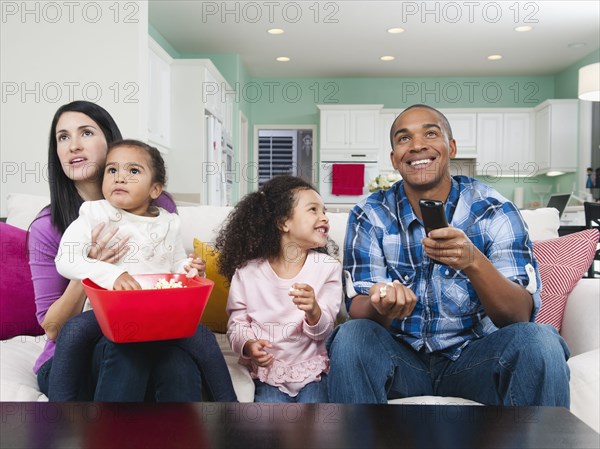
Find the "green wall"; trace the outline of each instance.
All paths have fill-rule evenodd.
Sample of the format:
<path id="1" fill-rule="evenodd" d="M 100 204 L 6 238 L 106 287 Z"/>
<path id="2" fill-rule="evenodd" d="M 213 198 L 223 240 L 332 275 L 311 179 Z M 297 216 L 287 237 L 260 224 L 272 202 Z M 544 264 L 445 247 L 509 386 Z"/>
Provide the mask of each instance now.
<path id="1" fill-rule="evenodd" d="M 238 135 L 238 111 L 242 110 L 248 119 L 249 129 L 249 161 L 252 160 L 254 140 L 253 131 L 255 125 L 319 125 L 318 104 L 382 104 L 384 108 L 402 108 L 417 103 L 423 103 L 440 108 L 530 108 L 548 99 L 559 98 L 577 98 L 578 68 L 600 60 L 600 50 L 595 51 L 561 72 L 554 75 L 498 77 L 447 77 L 347 78 L 300 78 L 274 79 L 256 78 L 249 75 L 239 55 L 219 55 L 209 54 L 187 55 L 178 54 L 164 38 L 150 26 L 149 34 L 175 58 L 210 58 L 237 93 L 234 102 L 234 136 Z M 512 199 L 515 186 L 524 187 L 525 205 L 540 198 L 531 191 L 534 185 L 550 185 L 553 192 L 570 192 L 580 173 L 570 173 L 556 177 L 541 176 L 527 179 L 499 178 L 494 180 L 484 179 L 506 197 Z M 235 190 L 234 200 L 240 199 Z M 238 148 L 238 142 L 236 137 L 234 144 Z"/>
<path id="2" fill-rule="evenodd" d="M 463 78 L 437 77 L 409 78 L 337 78 L 331 79 L 321 78 L 299 79 L 252 79 L 242 98 L 252 103 L 252 118 L 257 123 L 270 123 L 274 120 L 280 122 L 292 119 L 303 120 L 304 123 L 318 123 L 318 111 L 316 104 L 336 103 L 343 104 L 383 104 L 385 108 L 403 108 L 414 103 L 425 103 L 440 108 L 532 107 L 554 95 L 554 76 L 537 76 L 535 77 L 495 77 Z M 258 91 L 262 95 L 254 95 Z"/>

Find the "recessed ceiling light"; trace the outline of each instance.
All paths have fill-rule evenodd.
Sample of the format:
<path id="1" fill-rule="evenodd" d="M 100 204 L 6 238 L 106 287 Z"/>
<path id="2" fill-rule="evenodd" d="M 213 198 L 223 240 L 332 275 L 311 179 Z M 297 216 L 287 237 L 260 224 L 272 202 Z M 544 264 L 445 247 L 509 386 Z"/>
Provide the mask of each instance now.
<path id="1" fill-rule="evenodd" d="M 392 61 L 396 58 L 394 56 L 386 55 L 387 56 L 382 56 L 381 55 L 380 60 L 385 61 Z"/>
<path id="2" fill-rule="evenodd" d="M 266 31 L 269 32 L 267 33 L 274 35 L 279 35 L 284 33 L 285 32 L 283 29 L 277 28 L 273 28 Z"/>
<path id="3" fill-rule="evenodd" d="M 568 47 L 571 48 L 580 48 L 586 46 L 587 44 L 583 42 L 574 42 L 576 43 L 572 43 L 568 44 Z"/>
<path id="4" fill-rule="evenodd" d="M 527 32 L 532 30 L 533 28 L 534 27 L 527 25 L 523 25 L 525 26 L 518 26 L 513 29 L 517 32 Z"/>
<path id="5" fill-rule="evenodd" d="M 396 34 L 403 33 L 405 30 L 402 28 L 396 27 L 394 28 L 390 28 L 386 31 L 391 34 Z"/>
<path id="6" fill-rule="evenodd" d="M 276 60 L 279 62 L 289 62 L 290 60 L 290 58 L 285 56 L 281 56 L 276 58 Z"/>
<path id="7" fill-rule="evenodd" d="M 499 60 L 503 58 L 503 56 L 498 54 L 494 54 L 487 57 L 488 60 L 493 60 L 491 61 Z"/>

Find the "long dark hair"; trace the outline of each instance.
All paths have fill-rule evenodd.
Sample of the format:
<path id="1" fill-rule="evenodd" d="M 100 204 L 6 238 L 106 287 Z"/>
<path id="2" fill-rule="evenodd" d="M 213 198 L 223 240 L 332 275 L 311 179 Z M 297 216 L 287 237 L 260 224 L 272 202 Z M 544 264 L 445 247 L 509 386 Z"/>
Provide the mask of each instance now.
<path id="1" fill-rule="evenodd" d="M 227 279 L 231 280 L 237 268 L 241 268 L 248 262 L 255 259 L 268 260 L 279 255 L 281 244 L 281 232 L 280 227 L 292 216 L 293 210 L 297 202 L 296 193 L 301 190 L 316 190 L 314 186 L 301 178 L 282 174 L 271 179 L 258 191 L 247 194 L 236 206 L 230 214 L 220 230 L 216 239 L 215 246 L 219 253 L 218 266 L 219 270 Z M 337 254 L 337 246 L 331 240 L 326 247 L 315 250 L 333 255 Z"/>
<path id="2" fill-rule="evenodd" d="M 103 133 L 108 145 L 117 140 L 123 139 L 121 133 L 113 118 L 106 110 L 97 104 L 86 101 L 75 101 L 58 108 L 51 123 L 48 151 L 48 173 L 50 193 L 50 201 L 51 220 L 56 229 L 62 234 L 66 229 L 78 216 L 79 209 L 83 201 L 76 188 L 74 181 L 67 177 L 61 165 L 57 151 L 56 126 L 63 113 L 68 112 L 78 112 L 84 114 L 97 123 Z"/>

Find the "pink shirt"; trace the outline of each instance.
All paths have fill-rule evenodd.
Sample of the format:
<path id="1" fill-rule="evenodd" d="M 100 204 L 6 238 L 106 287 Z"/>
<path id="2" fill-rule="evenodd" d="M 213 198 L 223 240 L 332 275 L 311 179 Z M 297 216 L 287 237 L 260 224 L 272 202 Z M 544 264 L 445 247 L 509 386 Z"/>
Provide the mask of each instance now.
<path id="1" fill-rule="evenodd" d="M 337 260 L 327 255 L 310 251 L 303 267 L 296 277 L 289 279 L 282 279 L 277 276 L 267 261 L 252 261 L 242 268 L 238 269 L 232 279 L 227 306 L 227 311 L 230 315 L 227 334 L 232 350 L 240 355 L 240 363 L 248 367 L 253 378 L 277 387 L 282 391 L 293 397 L 308 383 L 319 380 L 322 372 L 327 373 L 329 369 L 329 362 L 325 345 L 327 339 L 333 330 L 334 322 L 342 301 L 341 265 Z M 314 289 L 316 299 L 322 312 L 319 322 L 311 326 L 305 321 L 305 313 L 297 308 L 289 294 L 289 289 L 295 283 L 307 283 Z M 258 367 L 242 354 L 244 344 L 250 339 L 262 339 L 270 341 L 273 347 L 265 349 L 274 355 L 274 363 L 268 367 Z"/>

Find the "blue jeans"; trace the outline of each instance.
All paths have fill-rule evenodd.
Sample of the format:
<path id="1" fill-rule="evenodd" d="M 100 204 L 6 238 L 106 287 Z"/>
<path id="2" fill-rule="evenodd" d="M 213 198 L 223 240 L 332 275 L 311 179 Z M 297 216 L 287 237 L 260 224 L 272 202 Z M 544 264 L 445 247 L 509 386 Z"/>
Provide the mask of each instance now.
<path id="1" fill-rule="evenodd" d="M 89 310 L 68 320 L 63 326 L 56 341 L 55 353 L 52 359 L 52 366 L 49 372 L 48 381 L 48 395 L 49 401 L 89 401 L 93 399 L 94 391 L 94 385 L 91 378 L 91 366 L 94 349 L 102 336 L 102 333 L 93 311 Z"/>
<path id="2" fill-rule="evenodd" d="M 52 364 L 52 359 L 47 360 L 39 369 L 37 375 L 37 379 L 39 388 L 41 392 L 47 396 L 49 396 L 48 390 L 49 388 L 49 378 L 51 370 Z"/>
<path id="3" fill-rule="evenodd" d="M 115 381 L 124 383 L 145 381 L 163 385 L 167 383 L 161 376 L 172 379 L 180 378 L 181 374 L 170 367 L 177 365 L 182 370 L 197 377 L 199 372 L 210 400 L 217 401 L 236 402 L 237 398 L 232 383 L 223 355 L 212 332 L 200 324 L 193 337 L 160 342 L 132 343 L 140 352 L 130 351 L 129 355 L 132 359 L 123 361 L 123 367 L 127 367 L 131 370 L 157 370 L 152 373 L 148 371 L 126 378 L 128 372 L 123 372 L 123 378 Z M 115 358 L 126 358 L 126 350 L 122 348 L 120 352 L 114 348 L 105 353 L 107 341 L 102 342 L 102 334 L 93 311 L 88 311 L 70 319 L 63 327 L 58 337 L 54 356 L 48 370 L 38 382 L 40 386 L 47 381 L 49 401 L 84 401 L 93 399 L 100 368 L 100 353 Z M 179 358 L 179 363 L 159 362 L 154 351 L 142 350 L 148 346 L 153 347 L 154 343 L 159 348 L 179 348 L 177 357 L 164 350 L 159 351 L 167 361 L 170 357 Z M 128 397 L 139 397 L 139 394 L 125 390 L 121 392 Z M 182 351 L 195 363 L 196 368 L 192 370 Z M 92 376 L 92 357 L 95 353 L 95 376 Z M 103 374 L 103 378 L 107 376 L 118 376 L 118 371 Z M 195 390 L 191 389 L 191 397 L 196 397 Z M 97 346 L 101 341 L 103 347 L 96 351 Z M 104 370 L 111 366 L 107 363 Z M 106 396 L 104 391 L 100 396 Z"/>
<path id="4" fill-rule="evenodd" d="M 258 380 L 254 380 L 255 386 L 255 402 L 270 402 L 293 403 L 323 403 L 328 402 L 327 387 L 327 375 L 321 374 L 321 381 L 314 381 L 304 386 L 300 391 L 297 396 L 292 397 L 273 386 Z"/>
<path id="5" fill-rule="evenodd" d="M 568 346 L 552 326 L 532 323 L 517 323 L 504 327 L 489 335 L 470 342 L 457 360 L 453 361 L 438 353 L 417 352 L 410 345 L 395 338 L 385 328 L 371 320 L 359 319 L 349 321 L 337 327 L 328 342 L 330 369 L 328 380 L 329 401 L 340 403 L 386 403 L 388 399 L 425 395 L 453 396 L 469 399 L 488 405 L 521 406 L 558 406 L 569 407 L 569 369 L 566 361 L 569 356 Z"/>
<path id="6" fill-rule="evenodd" d="M 199 370 L 189 355 L 175 345 L 167 341 L 135 343 L 114 343 L 103 337 L 94 349 L 93 366 L 96 383 L 94 400 L 102 402 L 141 402 L 146 401 L 169 402 L 201 401 L 201 379 Z"/>

